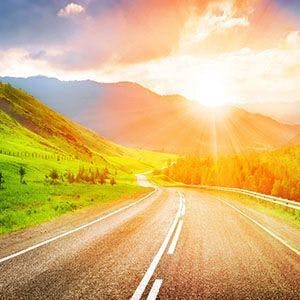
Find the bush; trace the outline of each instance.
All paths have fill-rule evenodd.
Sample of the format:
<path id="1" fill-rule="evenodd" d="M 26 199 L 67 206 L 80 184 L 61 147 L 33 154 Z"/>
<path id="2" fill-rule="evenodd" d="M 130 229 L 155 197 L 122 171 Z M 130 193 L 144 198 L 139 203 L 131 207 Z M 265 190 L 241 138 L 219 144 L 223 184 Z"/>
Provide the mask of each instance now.
<path id="1" fill-rule="evenodd" d="M 116 181 L 114 177 L 113 176 L 110 180 L 110 183 L 112 186 L 116 184 Z"/>
<path id="2" fill-rule="evenodd" d="M 5 183 L 4 178 L 4 176 L 2 172 L 0 172 L 0 189 L 3 189 L 3 184 Z"/>
<path id="3" fill-rule="evenodd" d="M 59 177 L 59 175 L 57 171 L 58 170 L 53 169 L 50 173 L 49 176 L 51 179 L 51 184 L 57 184 L 57 181 Z"/>
<path id="4" fill-rule="evenodd" d="M 22 184 L 26 184 L 26 182 L 24 180 L 24 176 L 26 175 L 26 171 L 24 167 L 22 165 L 19 170 L 20 179 L 20 183 Z"/>

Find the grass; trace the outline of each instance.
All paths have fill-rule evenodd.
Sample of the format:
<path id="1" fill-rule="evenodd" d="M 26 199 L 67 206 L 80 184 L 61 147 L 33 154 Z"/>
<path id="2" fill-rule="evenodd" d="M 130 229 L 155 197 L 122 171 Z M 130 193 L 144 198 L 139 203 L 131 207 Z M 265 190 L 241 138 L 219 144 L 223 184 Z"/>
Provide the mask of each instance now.
<path id="1" fill-rule="evenodd" d="M 148 176 L 148 178 L 149 180 L 159 186 L 169 187 L 176 186 L 184 186 L 184 184 L 179 182 L 174 181 L 167 176 L 163 174 L 155 175 L 153 173 Z"/>
<path id="2" fill-rule="evenodd" d="M 116 176 L 117 185 L 111 186 L 108 182 L 104 185 L 83 183 L 78 183 L 70 184 L 65 180 L 55 185 L 45 182 L 45 175 L 50 173 L 51 169 L 56 169 L 60 175 L 69 170 L 75 174 L 81 166 L 87 169 L 99 167 L 99 169 L 106 167 L 106 163 L 93 164 L 83 161 L 61 161 L 30 158 L 22 158 L 5 155 L 0 155 L 0 170 L 4 175 L 5 182 L 1 191 L 0 189 L 0 234 L 12 232 L 31 226 L 33 226 L 87 206 L 104 204 L 110 202 L 112 203 L 122 198 L 126 198 L 133 195 L 138 196 L 149 190 L 143 187 L 137 186 L 134 173 L 147 170 L 154 167 L 158 167 L 166 163 L 165 160 L 170 158 L 163 154 L 159 159 L 159 153 L 148 153 L 147 154 L 147 163 L 143 160 L 123 156 L 105 157 L 110 163 L 108 168 L 116 172 Z M 27 184 L 21 184 L 19 179 L 18 170 L 22 165 L 26 170 L 25 180 Z M 152 154 L 154 163 L 152 167 L 150 164 Z M 143 153 L 140 151 L 141 158 Z"/>
<path id="3" fill-rule="evenodd" d="M 82 183 L 70 184 L 64 181 L 54 185 L 44 182 L 45 174 L 49 174 L 50 170 L 56 168 L 60 174 L 66 170 L 76 171 L 80 166 L 88 167 L 89 165 L 83 162 L 56 162 L 34 159 L 29 160 L 2 155 L 0 155 L 0 169 L 4 175 L 5 182 L 4 189 L 0 190 L 0 234 L 11 232 L 47 221 L 53 218 L 72 211 L 91 205 L 112 202 L 124 197 L 135 194 L 137 195 L 145 191 L 145 188 L 140 187 L 135 184 L 135 179 L 133 175 L 120 172 L 116 175 L 117 185 L 111 186 L 108 182 L 104 185 L 97 185 Z M 21 184 L 19 180 L 18 171 L 21 166 L 25 167 L 26 171 L 25 180 L 27 184 Z"/>
<path id="4" fill-rule="evenodd" d="M 136 185 L 134 173 L 141 172 L 154 168 L 158 168 L 166 164 L 173 156 L 147 151 L 128 149 L 126 155 L 103 155 L 104 159 L 92 164 L 87 161 L 75 160 L 67 161 L 69 160 L 44 159 L 28 157 L 16 157 L 0 154 L 0 170 L 4 175 L 4 187 L 0 192 L 0 234 L 9 233 L 45 222 L 64 214 L 92 205 L 101 205 L 109 202 L 112 203 L 122 198 L 126 198 L 130 196 L 138 196 L 147 191 L 148 189 Z M 48 175 L 52 169 L 56 169 L 60 175 L 69 170 L 75 174 L 81 166 L 87 169 L 102 168 L 107 167 L 115 174 L 117 185 L 111 186 L 108 182 L 104 185 L 96 185 L 84 183 L 78 183 L 70 184 L 64 180 L 55 186 L 45 182 L 45 175 Z M 21 184 L 19 180 L 18 170 L 22 165 L 26 170 L 25 180 L 27 184 Z M 18 139 L 22 141 L 27 140 L 19 135 L 23 128 L 20 130 L 14 130 L 18 133 L 13 139 L 13 134 L 10 138 L 14 143 L 18 144 Z M 27 142 L 32 144 L 36 153 L 39 149 L 29 138 Z M 29 151 L 30 148 L 26 148 L 26 142 L 19 146 Z M 9 145 L 5 144 L 6 149 L 9 149 Z"/>

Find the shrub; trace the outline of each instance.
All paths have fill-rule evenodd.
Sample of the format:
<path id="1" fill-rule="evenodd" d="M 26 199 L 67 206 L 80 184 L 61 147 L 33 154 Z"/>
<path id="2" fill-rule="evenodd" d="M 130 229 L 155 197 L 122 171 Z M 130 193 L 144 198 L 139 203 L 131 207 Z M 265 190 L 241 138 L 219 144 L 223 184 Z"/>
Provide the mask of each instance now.
<path id="1" fill-rule="evenodd" d="M 26 184 L 24 180 L 24 176 L 26 175 L 26 171 L 24 167 L 22 165 L 19 170 L 20 179 L 20 183 L 22 184 Z"/>
<path id="2" fill-rule="evenodd" d="M 4 178 L 4 176 L 2 172 L 0 172 L 0 189 L 3 189 L 3 184 L 5 183 Z"/>
<path id="3" fill-rule="evenodd" d="M 51 184 L 56 184 L 59 177 L 59 175 L 57 171 L 58 170 L 53 169 L 50 173 L 49 175 L 51 179 Z"/>
<path id="4" fill-rule="evenodd" d="M 116 181 L 114 177 L 113 176 L 110 180 L 110 183 L 112 186 L 116 184 Z"/>

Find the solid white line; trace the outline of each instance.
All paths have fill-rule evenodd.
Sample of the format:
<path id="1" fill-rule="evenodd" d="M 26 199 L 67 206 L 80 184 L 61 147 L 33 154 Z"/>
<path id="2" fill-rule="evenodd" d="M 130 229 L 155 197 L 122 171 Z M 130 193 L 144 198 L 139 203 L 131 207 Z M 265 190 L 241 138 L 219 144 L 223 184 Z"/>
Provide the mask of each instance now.
<path id="1" fill-rule="evenodd" d="M 246 218 L 253 222 L 254 223 L 262 229 L 269 234 L 274 238 L 280 242 L 291 250 L 298 255 L 300 255 L 300 251 L 290 245 L 283 239 L 267 228 L 249 216 L 244 213 L 239 209 L 232 205 L 226 201 L 225 200 L 221 200 L 221 201 L 229 206 L 233 209 L 238 212 Z"/>
<path id="2" fill-rule="evenodd" d="M 76 232 L 93 225 L 94 224 L 101 221 L 106 219 L 131 207 L 137 204 L 151 196 L 159 190 L 157 189 L 154 190 L 147 195 L 137 201 L 120 208 L 104 216 L 98 218 L 88 223 L 75 228 L 71 230 L 58 235 L 51 238 L 43 241 L 27 248 L 0 259 L 0 263 L 4 262 L 11 259 L 26 253 L 35 249 L 43 246 L 59 239 L 66 236 Z"/>
<path id="3" fill-rule="evenodd" d="M 168 251 L 168 254 L 174 254 L 174 253 L 179 237 L 182 227 L 183 223 L 183 220 L 180 220 L 178 225 L 174 236 L 171 244 Z"/>
<path id="4" fill-rule="evenodd" d="M 160 248 L 157 253 L 154 257 L 151 263 L 134 293 L 131 299 L 134 300 L 139 300 L 142 296 L 146 287 L 148 284 L 160 260 L 162 256 L 165 251 L 171 237 L 175 229 L 179 219 L 181 211 L 182 204 L 182 200 L 180 198 L 180 204 L 174 220 Z"/>
<path id="5" fill-rule="evenodd" d="M 151 289 L 147 298 L 147 300 L 154 300 L 156 299 L 163 281 L 162 279 L 156 279 Z"/>

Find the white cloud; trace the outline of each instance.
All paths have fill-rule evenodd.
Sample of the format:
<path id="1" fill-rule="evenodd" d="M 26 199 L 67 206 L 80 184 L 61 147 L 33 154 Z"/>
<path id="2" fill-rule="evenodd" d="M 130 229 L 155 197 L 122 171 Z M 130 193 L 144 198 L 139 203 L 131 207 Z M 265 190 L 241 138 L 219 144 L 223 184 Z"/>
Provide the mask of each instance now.
<path id="1" fill-rule="evenodd" d="M 300 47 L 300 31 L 293 31 L 289 33 L 286 38 L 287 45 L 292 48 L 295 48 Z"/>
<path id="2" fill-rule="evenodd" d="M 84 7 L 78 4 L 76 4 L 72 2 L 73 3 L 70 3 L 63 8 L 59 10 L 60 11 L 56 14 L 61 17 L 66 17 L 70 15 L 77 15 L 83 13 L 85 11 Z"/>
<path id="3" fill-rule="evenodd" d="M 286 102 L 299 101 L 300 72 L 287 72 L 286 70 L 292 66 L 298 66 L 300 59 L 300 49 L 292 49 L 274 48 L 261 51 L 245 48 L 238 51 L 230 52 L 224 54 L 206 55 L 189 55 L 177 54 L 164 58 L 146 63 L 115 68 L 112 72 L 105 74 L 98 73 L 98 80 L 113 81 L 135 81 L 161 94 L 180 94 L 190 98 L 196 88 L 201 96 L 201 91 L 209 81 L 211 85 L 216 79 L 219 83 L 219 88 L 226 86 L 226 102 L 233 103 L 245 102 L 249 103 L 266 102 Z"/>
<path id="4" fill-rule="evenodd" d="M 200 17 L 196 14 L 191 16 L 187 23 L 183 32 L 182 37 L 180 43 L 180 48 L 184 49 L 188 48 L 192 44 L 200 42 L 204 40 L 213 34 L 223 32 L 232 28 L 237 27 L 246 27 L 250 25 L 248 18 L 245 16 L 238 16 L 234 8 L 233 2 L 229 1 L 219 2 L 213 3 L 209 6 L 205 14 Z"/>

